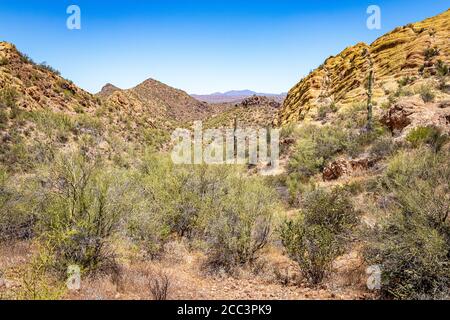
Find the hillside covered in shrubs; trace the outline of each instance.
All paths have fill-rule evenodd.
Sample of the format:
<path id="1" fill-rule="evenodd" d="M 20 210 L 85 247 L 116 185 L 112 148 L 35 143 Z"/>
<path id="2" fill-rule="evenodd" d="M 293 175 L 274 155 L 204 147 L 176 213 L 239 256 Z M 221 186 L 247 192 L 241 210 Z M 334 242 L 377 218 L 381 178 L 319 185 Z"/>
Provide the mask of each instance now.
<path id="1" fill-rule="evenodd" d="M 340 56 L 330 59 L 293 89 L 282 107 L 268 98 L 252 97 L 222 113 L 152 79 L 129 91 L 108 87 L 98 95 L 86 93 L 45 64 L 37 64 L 6 42 L 0 46 L 0 299 L 419 299 L 450 299 L 450 106 L 448 44 L 440 38 L 449 32 L 448 11 L 433 19 L 399 29 L 376 41 L 366 53 L 375 55 L 374 78 L 357 56 L 352 60 L 347 49 Z M 275 175 L 259 175 L 251 165 L 175 165 L 170 158 L 170 134 L 175 127 L 189 127 L 193 120 L 205 119 L 206 127 L 232 127 L 236 121 L 267 128 L 276 113 L 281 131 L 281 168 Z M 353 61 L 345 83 L 359 83 L 353 90 L 359 94 L 342 96 L 336 78 L 328 74 L 329 96 L 325 99 L 302 101 L 318 92 L 309 85 L 332 64 L 338 69 L 340 59 Z M 398 50 L 382 44 L 388 42 L 421 51 L 418 60 L 408 66 L 409 73 L 398 72 L 397 62 L 385 69 L 383 49 Z M 379 287 L 367 288 L 367 270 L 375 267 L 381 271 Z M 74 265 L 81 271 L 81 287 L 73 290 L 66 284 Z"/>

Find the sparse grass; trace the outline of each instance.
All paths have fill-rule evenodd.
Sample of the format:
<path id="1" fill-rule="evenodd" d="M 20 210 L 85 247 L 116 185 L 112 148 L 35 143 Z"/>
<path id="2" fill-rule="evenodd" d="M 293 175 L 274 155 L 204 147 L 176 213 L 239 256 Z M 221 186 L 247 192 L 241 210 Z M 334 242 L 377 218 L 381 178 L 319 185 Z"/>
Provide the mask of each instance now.
<path id="1" fill-rule="evenodd" d="M 433 126 L 426 127 L 418 127 L 412 130 L 405 139 L 415 148 L 417 148 L 425 144 L 430 145 L 435 152 L 438 152 L 442 147 L 448 140 L 448 138 L 446 135 L 442 134 L 441 130 Z"/>
<path id="2" fill-rule="evenodd" d="M 19 94 L 15 88 L 6 86 L 8 87 L 3 87 L 0 92 L 0 108 L 3 104 L 4 107 L 13 109 L 14 107 L 15 109 L 19 96 Z"/>
<path id="3" fill-rule="evenodd" d="M 422 99 L 425 103 L 433 102 L 435 98 L 435 93 L 434 95 L 433 88 L 429 85 L 422 85 L 419 89 L 418 93 L 419 93 Z"/>

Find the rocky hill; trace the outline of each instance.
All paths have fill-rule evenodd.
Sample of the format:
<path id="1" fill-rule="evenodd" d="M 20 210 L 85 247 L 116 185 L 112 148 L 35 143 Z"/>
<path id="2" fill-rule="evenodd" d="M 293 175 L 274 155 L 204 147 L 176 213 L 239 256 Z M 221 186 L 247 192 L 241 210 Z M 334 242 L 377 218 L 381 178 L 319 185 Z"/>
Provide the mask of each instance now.
<path id="1" fill-rule="evenodd" d="M 173 88 L 158 81 L 153 79 L 148 79 L 135 87 L 127 90 L 121 90 L 111 85 L 106 85 L 98 95 L 104 97 L 106 101 L 122 108 L 134 110 L 150 114 L 156 119 L 160 121 L 169 120 L 173 120 L 183 122 L 204 119 L 209 113 L 210 108 L 206 103 L 198 101 L 190 96 L 185 92 L 181 90 Z"/>
<path id="2" fill-rule="evenodd" d="M 0 42 L 0 89 L 14 91 L 17 96 L 17 102 L 16 106 L 29 111 L 43 109 L 50 109 L 56 111 L 63 111 L 69 113 L 75 113 L 82 110 L 86 112 L 93 112 L 98 105 L 98 100 L 92 95 L 79 88 L 71 82 L 61 77 L 58 72 L 47 65 L 43 64 L 36 64 L 29 58 L 25 55 L 21 54 L 12 44 L 4 42 Z"/>
<path id="3" fill-rule="evenodd" d="M 223 93 L 219 92 L 207 95 L 200 95 L 192 94 L 191 96 L 201 101 L 205 101 L 205 102 L 214 104 L 221 103 L 239 103 L 248 98 L 254 95 L 267 97 L 281 103 L 286 97 L 286 93 L 279 94 L 259 93 L 249 90 L 234 90 L 228 91 Z"/>
<path id="4" fill-rule="evenodd" d="M 397 81 L 406 77 L 428 77 L 436 74 L 438 67 L 450 63 L 450 48 L 447 43 L 450 36 L 450 9 L 445 12 L 420 22 L 400 27 L 381 37 L 371 44 L 360 43 L 346 49 L 336 56 L 329 57 L 320 67 L 313 71 L 290 90 L 275 122 L 277 125 L 292 123 L 311 116 L 317 108 L 329 105 L 343 106 L 365 98 L 365 84 L 370 70 L 374 70 L 375 78 L 374 95 L 375 99 L 384 96 L 397 85 Z"/>
<path id="5" fill-rule="evenodd" d="M 265 127 L 271 125 L 281 105 L 280 103 L 273 99 L 265 96 L 260 96 L 254 95 L 243 100 L 242 102 L 234 104 L 229 104 L 217 105 L 216 107 L 219 111 L 214 115 L 208 118 L 205 122 L 205 126 L 211 128 L 216 128 L 221 127 L 232 128 L 237 120 L 238 126 L 255 127 Z"/>

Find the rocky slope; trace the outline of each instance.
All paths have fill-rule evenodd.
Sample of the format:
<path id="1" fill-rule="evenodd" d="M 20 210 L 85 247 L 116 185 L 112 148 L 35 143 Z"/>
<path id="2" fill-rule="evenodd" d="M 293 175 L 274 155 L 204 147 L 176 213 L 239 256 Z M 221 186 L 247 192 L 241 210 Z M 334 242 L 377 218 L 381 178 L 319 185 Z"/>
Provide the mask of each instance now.
<path id="1" fill-rule="evenodd" d="M 203 119 L 210 113 L 210 108 L 207 103 L 201 102 L 193 98 L 183 91 L 171 87 L 153 79 L 148 79 L 135 87 L 127 90 L 121 90 L 110 84 L 106 85 L 98 95 L 104 98 L 106 102 L 121 108 L 132 110 L 139 113 L 150 114 L 158 121 L 174 120 L 180 122 L 184 122 Z"/>
<path id="2" fill-rule="evenodd" d="M 98 106 L 98 100 L 92 95 L 79 88 L 71 82 L 59 76 L 57 72 L 50 67 L 42 64 L 38 65 L 26 56 L 20 53 L 12 44 L 5 42 L 0 42 L 0 88 L 6 90 L 15 91 L 17 96 L 17 107 L 29 110 L 50 109 L 56 111 L 62 111 L 70 113 L 74 113 L 77 111 L 93 112 Z"/>
<path id="3" fill-rule="evenodd" d="M 287 124 L 311 117 L 311 112 L 322 106 L 334 104 L 338 106 L 346 105 L 365 98 L 365 86 L 370 68 L 375 72 L 374 97 L 376 99 L 383 96 L 397 86 L 397 81 L 404 77 L 428 77 L 436 74 L 437 66 L 440 60 L 445 64 L 450 63 L 450 48 L 448 40 L 450 36 L 450 9 L 445 12 L 420 22 L 397 28 L 391 32 L 381 37 L 371 44 L 360 43 L 346 49 L 336 56 L 329 57 L 320 67 L 313 71 L 290 90 L 275 122 L 278 125 Z"/>

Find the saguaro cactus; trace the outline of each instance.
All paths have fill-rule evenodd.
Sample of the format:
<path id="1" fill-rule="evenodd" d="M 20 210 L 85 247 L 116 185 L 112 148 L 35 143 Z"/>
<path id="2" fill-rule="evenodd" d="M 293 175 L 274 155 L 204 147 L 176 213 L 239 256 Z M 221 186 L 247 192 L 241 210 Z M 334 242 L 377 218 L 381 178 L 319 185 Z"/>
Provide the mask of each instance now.
<path id="1" fill-rule="evenodd" d="M 373 87 L 373 70 L 370 70 L 368 80 L 367 94 L 368 98 L 367 103 L 367 123 L 366 127 L 369 132 L 373 129 L 373 108 L 372 99 L 373 91 L 372 93 Z"/>

